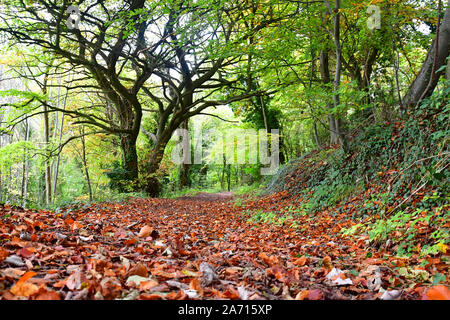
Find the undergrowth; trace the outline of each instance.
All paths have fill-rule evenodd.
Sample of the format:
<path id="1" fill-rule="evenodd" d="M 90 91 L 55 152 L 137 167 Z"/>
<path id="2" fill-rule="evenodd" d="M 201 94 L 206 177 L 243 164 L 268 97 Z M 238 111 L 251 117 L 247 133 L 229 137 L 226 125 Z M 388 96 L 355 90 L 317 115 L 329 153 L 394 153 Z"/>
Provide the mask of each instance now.
<path id="1" fill-rule="evenodd" d="M 316 150 L 296 161 L 292 162 L 281 171 L 268 186 L 275 191 L 289 190 L 292 196 L 299 196 L 304 199 L 297 207 L 285 209 L 284 215 L 291 217 L 293 211 L 302 215 L 312 215 L 327 208 L 332 208 L 331 213 L 349 210 L 349 218 L 356 219 L 360 222 L 349 228 L 343 229 L 342 233 L 348 235 L 352 234 L 367 235 L 374 247 L 390 247 L 398 256 L 409 256 L 416 252 L 422 256 L 435 254 L 446 251 L 449 244 L 449 185 L 450 175 L 448 170 L 450 155 L 448 144 L 450 135 L 450 105 L 447 100 L 450 95 L 450 87 L 448 83 L 438 90 L 415 109 L 396 121 L 373 124 L 360 131 L 350 143 L 350 154 L 345 154 L 341 148 L 332 147 L 322 150 Z M 277 223 L 278 219 L 268 213 L 259 212 L 253 215 L 252 220 Z M 352 210 L 346 209 L 345 203 L 355 202 Z"/>

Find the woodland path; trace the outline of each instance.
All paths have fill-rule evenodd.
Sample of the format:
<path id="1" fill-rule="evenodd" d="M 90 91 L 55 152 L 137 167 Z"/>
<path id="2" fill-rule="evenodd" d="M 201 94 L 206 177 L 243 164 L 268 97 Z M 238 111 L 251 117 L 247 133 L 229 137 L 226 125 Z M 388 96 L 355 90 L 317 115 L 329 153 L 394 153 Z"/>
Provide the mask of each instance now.
<path id="1" fill-rule="evenodd" d="M 256 208 L 275 208 L 282 198 L 271 197 L 246 203 L 245 208 L 237 206 L 232 202 L 230 193 L 203 194 L 179 199 L 133 199 L 125 203 L 105 203 L 70 209 L 59 213 L 42 211 L 36 212 L 5 206 L 1 207 L 0 232 L 0 295 L 5 299 L 261 299 L 373 299 L 382 297 L 386 288 L 393 296 L 405 299 L 419 298 L 425 287 L 407 289 L 411 282 L 392 273 L 393 265 L 404 265 L 407 261 L 369 251 L 365 240 L 339 236 L 342 217 L 324 212 L 314 217 L 299 217 L 297 227 L 280 224 L 248 223 L 248 212 Z"/>

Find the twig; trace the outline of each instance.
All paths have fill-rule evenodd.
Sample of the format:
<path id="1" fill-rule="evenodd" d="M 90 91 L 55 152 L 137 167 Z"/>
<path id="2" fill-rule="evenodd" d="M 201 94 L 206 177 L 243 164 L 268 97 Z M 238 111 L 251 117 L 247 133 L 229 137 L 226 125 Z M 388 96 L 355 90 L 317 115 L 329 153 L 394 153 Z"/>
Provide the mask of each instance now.
<path id="1" fill-rule="evenodd" d="M 411 197 L 415 195 L 418 192 L 424 187 L 425 187 L 428 181 L 426 181 L 409 196 L 399 204 L 393 209 L 388 212 L 385 216 L 385 217 L 389 216 L 393 213 L 402 205 L 411 199 Z M 442 168 L 439 172 L 443 170 L 449 165 L 450 165 L 450 161 L 446 166 Z M 426 176 L 424 176 L 419 183 L 423 180 Z"/>

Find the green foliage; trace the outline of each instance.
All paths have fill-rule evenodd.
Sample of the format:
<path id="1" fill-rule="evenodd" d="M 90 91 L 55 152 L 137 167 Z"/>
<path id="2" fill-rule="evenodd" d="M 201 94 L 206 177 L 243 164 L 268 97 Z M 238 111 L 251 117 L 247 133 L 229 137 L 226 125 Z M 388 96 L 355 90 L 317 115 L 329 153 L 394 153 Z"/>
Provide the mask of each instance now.
<path id="1" fill-rule="evenodd" d="M 130 180 L 130 172 L 122 166 L 122 165 L 117 159 L 111 164 L 112 166 L 106 173 L 107 177 L 110 179 L 109 186 L 112 190 L 116 190 L 119 192 L 131 192 L 133 189 L 133 184 L 137 182 Z"/>
<path id="2" fill-rule="evenodd" d="M 24 157 L 31 156 L 31 151 L 35 148 L 31 142 L 23 141 L 17 141 L 19 142 L 14 142 L 5 146 L 0 148 L 0 170 L 4 171 L 9 169 L 12 165 L 23 161 Z"/>
<path id="3" fill-rule="evenodd" d="M 278 215 L 273 212 L 270 211 L 266 212 L 262 210 L 256 210 L 255 212 L 251 212 L 247 211 L 243 213 L 249 215 L 249 217 L 247 220 L 248 223 L 261 223 L 266 224 L 283 225 L 290 222 L 290 224 L 294 224 L 293 217 L 290 215 Z"/>
<path id="4" fill-rule="evenodd" d="M 107 177 L 110 179 L 109 186 L 112 190 L 116 190 L 121 193 L 126 192 L 131 192 L 134 187 L 134 183 L 138 183 L 130 180 L 130 172 L 122 166 L 120 162 L 116 160 L 112 163 L 112 167 L 106 173 Z"/>
<path id="5" fill-rule="evenodd" d="M 264 190 L 265 186 L 263 183 L 260 183 L 256 182 L 258 183 L 254 183 L 251 185 L 245 185 L 239 186 L 235 188 L 232 190 L 235 196 L 240 196 L 248 194 L 252 194 L 253 196 L 257 196 Z"/>

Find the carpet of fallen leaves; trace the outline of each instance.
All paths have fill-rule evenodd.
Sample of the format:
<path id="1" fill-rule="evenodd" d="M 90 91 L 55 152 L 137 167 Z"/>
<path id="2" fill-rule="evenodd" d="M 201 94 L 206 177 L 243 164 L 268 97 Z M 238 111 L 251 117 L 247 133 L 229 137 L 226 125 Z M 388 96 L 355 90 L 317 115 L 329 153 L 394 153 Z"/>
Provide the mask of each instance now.
<path id="1" fill-rule="evenodd" d="M 249 223 L 243 213 L 243 209 L 232 202 L 229 194 L 208 196 L 202 195 L 177 199 L 133 199 L 125 203 L 109 203 L 95 204 L 79 209 L 72 208 L 61 212 L 33 211 L 3 205 L 0 210 L 0 294 L 2 299 L 63 300 L 91 300 L 114 299 L 137 300 L 174 299 L 289 299 L 305 300 L 340 299 L 381 299 L 385 300 L 406 299 L 450 299 L 450 291 L 446 285 L 429 286 L 395 273 L 396 267 L 413 267 L 417 270 L 448 272 L 447 267 L 439 258 L 429 258 L 428 264 L 421 268 L 417 259 L 401 259 L 380 250 L 374 250 L 368 246 L 367 238 L 344 237 L 339 232 L 341 228 L 352 224 L 345 213 L 333 214 L 325 210 L 313 217 L 298 217 L 299 229 L 286 225 L 262 224 Z M 275 208 L 295 204 L 295 200 L 282 192 L 247 202 L 246 208 Z"/>

